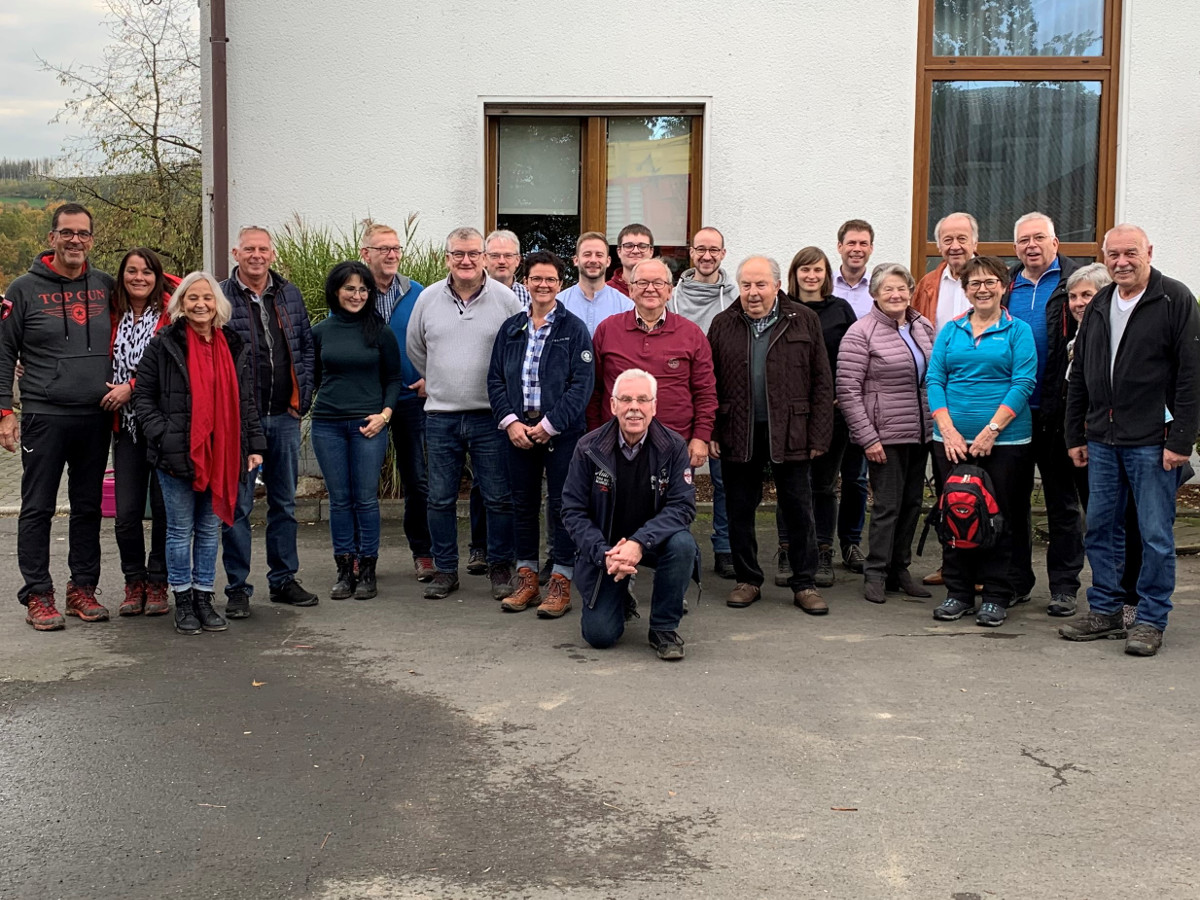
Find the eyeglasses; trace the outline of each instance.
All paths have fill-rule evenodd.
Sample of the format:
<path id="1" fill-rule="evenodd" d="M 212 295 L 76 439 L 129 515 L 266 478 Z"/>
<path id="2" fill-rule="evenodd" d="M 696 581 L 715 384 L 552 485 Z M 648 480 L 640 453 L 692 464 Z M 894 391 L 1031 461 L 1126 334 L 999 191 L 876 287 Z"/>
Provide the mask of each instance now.
<path id="1" fill-rule="evenodd" d="M 351 286 L 345 285 L 340 288 L 341 293 L 353 296 L 358 295 L 369 296 L 370 291 L 368 287 L 364 286 Z"/>
<path id="2" fill-rule="evenodd" d="M 476 261 L 483 255 L 483 252 L 478 250 L 467 251 L 457 250 L 457 251 L 448 251 L 447 256 L 457 262 L 460 262 L 465 259 Z"/>
<path id="3" fill-rule="evenodd" d="M 651 280 L 642 279 L 631 282 L 632 286 L 637 287 L 643 290 L 651 287 L 660 290 L 666 287 L 670 286 L 670 282 L 661 279 Z"/>
<path id="4" fill-rule="evenodd" d="M 692 247 L 690 252 L 702 257 L 708 255 L 716 256 L 724 252 L 724 248 L 708 247 Z"/>
<path id="5" fill-rule="evenodd" d="M 561 280 L 555 276 L 529 276 L 525 279 L 528 284 L 536 286 L 545 284 L 546 285 L 551 285 L 558 284 Z"/>
<path id="6" fill-rule="evenodd" d="M 967 290 L 979 290 L 980 288 L 993 289 L 1001 285 L 1001 281 L 995 278 L 979 280 L 969 280 L 966 284 Z"/>
<path id="7" fill-rule="evenodd" d="M 363 249 L 374 251 L 386 255 L 394 253 L 398 254 L 403 252 L 403 247 L 396 245 L 389 246 L 374 247 L 368 246 Z"/>
<path id="8" fill-rule="evenodd" d="M 519 258 L 519 254 L 515 253 L 491 252 L 486 253 L 488 259 L 493 261 L 502 260 L 510 260 Z"/>
<path id="9" fill-rule="evenodd" d="M 634 397 L 621 395 L 615 398 L 618 403 L 625 405 L 631 405 L 635 403 L 639 405 L 647 405 L 655 401 L 655 397 L 640 396 Z"/>
<path id="10" fill-rule="evenodd" d="M 60 229 L 54 232 L 62 239 L 69 241 L 77 238 L 83 241 L 90 240 L 93 236 L 93 232 L 89 230 Z"/>
<path id="11" fill-rule="evenodd" d="M 619 248 L 626 251 L 638 250 L 643 252 L 650 249 L 652 245 L 650 243 L 642 242 L 624 242 L 619 245 Z"/>

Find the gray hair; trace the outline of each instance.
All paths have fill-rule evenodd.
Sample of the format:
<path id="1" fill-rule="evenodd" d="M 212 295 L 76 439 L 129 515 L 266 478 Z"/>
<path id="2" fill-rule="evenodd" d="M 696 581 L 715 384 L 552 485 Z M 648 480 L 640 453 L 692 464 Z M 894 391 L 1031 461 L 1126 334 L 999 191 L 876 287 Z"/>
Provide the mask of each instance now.
<path id="1" fill-rule="evenodd" d="M 1106 250 L 1109 236 L 1117 232 L 1126 231 L 1132 231 L 1140 235 L 1146 246 L 1150 247 L 1151 243 L 1148 235 L 1144 229 L 1139 226 L 1127 223 L 1123 223 L 1115 226 L 1106 232 L 1102 244 L 1102 250 Z"/>
<path id="2" fill-rule="evenodd" d="M 742 260 L 737 267 L 734 281 L 740 284 L 742 272 L 745 265 L 754 260 L 763 260 L 768 263 L 772 276 L 773 280 L 779 283 L 782 281 L 781 274 L 781 268 L 777 261 L 773 258 L 761 255 L 752 255 Z"/>
<path id="3" fill-rule="evenodd" d="M 483 237 L 480 231 L 471 226 L 464 226 L 452 230 L 448 235 L 445 242 L 445 252 L 450 253 L 450 242 L 457 240 L 463 241 L 470 240 L 477 240 L 483 243 Z"/>
<path id="4" fill-rule="evenodd" d="M 631 280 L 636 279 L 638 270 L 643 266 L 649 264 L 656 264 L 662 267 L 666 275 L 666 280 L 669 284 L 673 283 L 673 278 L 671 270 L 665 260 L 660 257 L 652 257 L 652 258 L 640 260 L 635 264 L 631 273 Z"/>
<path id="5" fill-rule="evenodd" d="M 188 290 L 201 281 L 207 281 L 214 295 L 215 303 L 214 327 L 219 328 L 225 325 L 230 320 L 232 313 L 231 304 L 222 291 L 220 284 L 214 276 L 206 272 L 200 271 L 194 271 L 183 278 L 169 300 L 166 311 L 171 321 L 175 321 L 184 316 L 182 306 L 183 300 Z"/>
<path id="6" fill-rule="evenodd" d="M 263 233 L 267 235 L 269 242 L 273 244 L 272 236 L 270 230 L 265 227 L 257 225 L 247 225 L 240 227 L 237 236 L 237 245 L 240 246 L 243 237 L 248 233 Z"/>
<path id="7" fill-rule="evenodd" d="M 640 379 L 646 379 L 650 385 L 652 397 L 656 399 L 657 395 L 657 381 L 655 377 L 645 370 L 637 368 L 631 368 L 623 371 L 618 375 L 614 381 L 611 396 L 615 399 L 618 395 L 620 386 L 625 380 Z"/>
<path id="8" fill-rule="evenodd" d="M 915 291 L 915 281 L 909 269 L 902 264 L 892 263 L 882 263 L 873 268 L 869 283 L 869 292 L 872 297 L 876 297 L 883 281 L 888 277 L 893 275 L 901 277 L 905 282 L 910 292 Z"/>
<path id="9" fill-rule="evenodd" d="M 1019 228 L 1023 225 L 1035 221 L 1043 221 L 1047 224 L 1047 229 L 1051 238 L 1056 237 L 1055 226 L 1053 221 L 1048 215 L 1035 211 L 1026 214 L 1017 219 L 1014 225 L 1014 235 L 1013 239 L 1015 244 Z"/>
<path id="10" fill-rule="evenodd" d="M 506 240 L 511 242 L 515 245 L 517 254 L 521 253 L 521 245 L 518 236 L 510 230 L 498 229 L 488 234 L 484 242 L 485 249 L 495 240 Z"/>
<path id="11" fill-rule="evenodd" d="M 951 218 L 959 216 L 966 218 L 969 224 L 972 240 L 977 243 L 979 239 L 979 227 L 976 218 L 970 214 L 965 212 L 952 212 L 938 221 L 934 228 L 935 242 L 940 243 L 940 232 L 943 224 Z"/>
<path id="12" fill-rule="evenodd" d="M 1066 288 L 1069 292 L 1082 282 L 1089 282 L 1097 292 L 1112 282 L 1111 276 L 1103 263 L 1093 263 L 1075 270 L 1067 279 Z"/>

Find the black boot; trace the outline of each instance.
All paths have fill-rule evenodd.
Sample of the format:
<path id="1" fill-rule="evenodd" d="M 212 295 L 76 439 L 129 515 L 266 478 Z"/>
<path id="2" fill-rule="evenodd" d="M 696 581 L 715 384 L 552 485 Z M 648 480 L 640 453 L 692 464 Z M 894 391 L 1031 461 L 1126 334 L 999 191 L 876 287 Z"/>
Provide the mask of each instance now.
<path id="1" fill-rule="evenodd" d="M 196 614 L 192 589 L 175 592 L 175 628 L 178 633 L 188 635 L 200 634 L 202 628 L 201 623 Z"/>
<path id="2" fill-rule="evenodd" d="M 192 590 L 195 614 L 199 620 L 204 631 L 219 632 L 227 629 L 227 621 L 216 612 L 213 606 L 214 594 L 210 591 Z"/>
<path id="3" fill-rule="evenodd" d="M 331 590 L 330 597 L 334 600 L 344 600 L 353 597 L 357 581 L 354 570 L 355 557 L 350 554 L 335 555 L 336 573 L 336 580 Z"/>
<path id="4" fill-rule="evenodd" d="M 355 599 L 363 600 L 377 597 L 376 567 L 377 557 L 359 557 L 358 585 L 354 593 Z"/>

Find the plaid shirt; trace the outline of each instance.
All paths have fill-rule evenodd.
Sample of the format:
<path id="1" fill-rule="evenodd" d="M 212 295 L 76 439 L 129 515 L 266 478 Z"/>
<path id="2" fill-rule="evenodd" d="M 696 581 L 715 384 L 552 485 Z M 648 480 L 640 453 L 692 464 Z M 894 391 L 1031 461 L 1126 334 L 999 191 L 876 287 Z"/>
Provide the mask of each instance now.
<path id="1" fill-rule="evenodd" d="M 513 284 L 511 289 L 526 311 L 530 310 L 532 299 L 530 293 L 526 287 L 518 280 L 514 280 Z"/>
<path id="2" fill-rule="evenodd" d="M 742 314 L 749 324 L 756 338 L 761 336 L 778 321 L 779 315 L 779 304 L 777 300 L 770 313 L 764 317 L 757 319 L 752 318 L 744 313 Z"/>
<path id="3" fill-rule="evenodd" d="M 376 311 L 385 322 L 389 322 L 392 313 L 402 297 L 400 277 L 394 276 L 392 284 L 386 292 L 377 294 Z"/>
<path id="4" fill-rule="evenodd" d="M 534 328 L 531 313 L 528 324 L 529 334 L 522 372 L 522 391 L 525 412 L 541 411 L 541 388 L 539 377 L 540 359 L 558 308 L 557 303 L 552 311 L 547 315 L 545 323 L 539 328 Z"/>

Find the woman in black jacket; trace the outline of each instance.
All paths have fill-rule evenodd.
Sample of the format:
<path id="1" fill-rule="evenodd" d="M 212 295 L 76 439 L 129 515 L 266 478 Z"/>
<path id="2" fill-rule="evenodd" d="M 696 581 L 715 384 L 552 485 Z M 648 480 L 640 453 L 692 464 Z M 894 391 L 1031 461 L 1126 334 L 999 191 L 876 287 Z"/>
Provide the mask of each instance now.
<path id="1" fill-rule="evenodd" d="M 232 310 L 215 279 L 205 272 L 194 272 L 185 277 L 169 302 L 167 312 L 172 324 L 158 333 L 147 346 L 140 363 L 133 398 L 135 412 L 146 437 L 149 461 L 157 467 L 167 518 L 166 554 L 168 583 L 176 595 L 175 628 L 181 634 L 226 630 L 226 622 L 212 607 L 221 521 L 232 524 L 240 480 L 261 463 L 266 443 L 260 427 L 249 378 L 251 349 L 226 325 Z"/>

